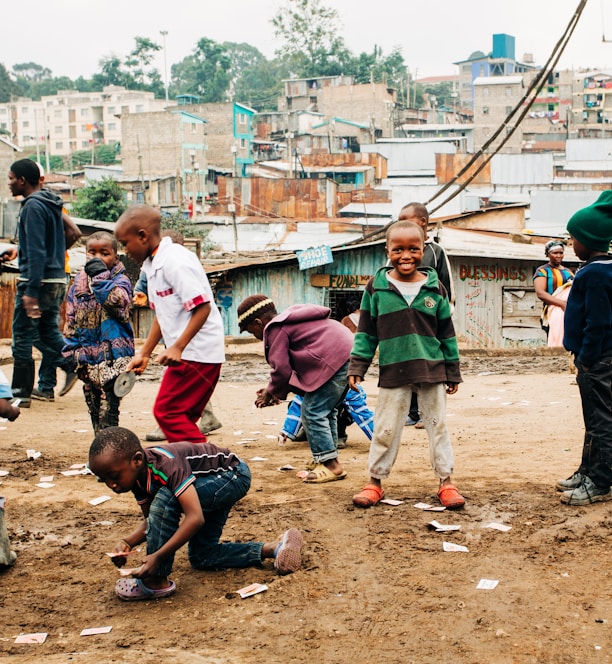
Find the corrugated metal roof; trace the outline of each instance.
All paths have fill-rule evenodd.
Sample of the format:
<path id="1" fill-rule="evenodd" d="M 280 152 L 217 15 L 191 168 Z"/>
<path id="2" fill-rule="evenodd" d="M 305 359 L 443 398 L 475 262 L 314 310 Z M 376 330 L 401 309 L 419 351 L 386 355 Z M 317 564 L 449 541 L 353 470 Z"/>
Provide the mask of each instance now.
<path id="1" fill-rule="evenodd" d="M 510 185 L 550 184 L 553 178 L 554 166 L 553 155 L 549 153 L 540 153 L 536 154 L 495 154 L 491 160 L 491 184 Z"/>
<path id="2" fill-rule="evenodd" d="M 586 138 L 580 139 L 568 139 L 566 143 L 566 158 L 568 162 L 577 161 L 605 161 L 612 158 L 612 139 L 596 138 L 590 139 Z"/>
<path id="3" fill-rule="evenodd" d="M 555 236 L 566 234 L 566 224 L 570 217 L 577 211 L 593 203 L 599 196 L 601 192 L 592 190 L 576 191 L 542 190 L 531 190 L 531 216 L 528 229 L 540 234 L 549 234 Z"/>
<path id="4" fill-rule="evenodd" d="M 388 173 L 415 173 L 419 171 L 425 171 L 429 174 L 435 174 L 436 162 L 435 153 L 456 154 L 457 150 L 455 143 L 447 139 L 443 141 L 433 140 L 390 142 L 361 145 L 361 152 L 379 153 L 388 159 Z"/>

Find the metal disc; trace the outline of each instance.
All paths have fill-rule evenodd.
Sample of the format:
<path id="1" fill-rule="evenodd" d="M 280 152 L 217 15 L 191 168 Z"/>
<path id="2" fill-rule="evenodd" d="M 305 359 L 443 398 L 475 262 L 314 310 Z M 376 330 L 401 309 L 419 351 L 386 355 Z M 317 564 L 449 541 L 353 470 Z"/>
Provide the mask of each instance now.
<path id="1" fill-rule="evenodd" d="M 123 372 L 115 379 L 114 388 L 113 387 L 114 394 L 118 397 L 124 397 L 130 392 L 134 385 L 136 380 L 136 375 L 132 372 Z"/>

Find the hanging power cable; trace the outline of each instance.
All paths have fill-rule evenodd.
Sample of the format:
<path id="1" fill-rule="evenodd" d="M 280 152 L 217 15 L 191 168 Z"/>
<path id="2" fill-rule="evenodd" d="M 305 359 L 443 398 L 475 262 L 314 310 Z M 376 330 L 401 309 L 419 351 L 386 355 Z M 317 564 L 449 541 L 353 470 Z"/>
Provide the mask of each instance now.
<path id="1" fill-rule="evenodd" d="M 424 205 L 428 205 L 439 197 L 452 186 L 466 173 L 472 168 L 505 129 L 506 133 L 501 141 L 492 152 L 487 154 L 478 166 L 452 194 L 448 196 L 434 208 L 429 210 L 430 214 L 438 210 L 453 199 L 466 188 L 508 141 L 529 111 L 541 90 L 554 70 L 569 40 L 572 35 L 586 5 L 587 0 L 581 0 L 570 20 L 563 34 L 556 44 L 552 52 L 544 66 L 533 80 L 525 93 L 494 133 L 470 159 L 453 178 L 437 191 Z M 512 125 L 510 123 L 513 117 L 522 109 L 516 122 Z"/>

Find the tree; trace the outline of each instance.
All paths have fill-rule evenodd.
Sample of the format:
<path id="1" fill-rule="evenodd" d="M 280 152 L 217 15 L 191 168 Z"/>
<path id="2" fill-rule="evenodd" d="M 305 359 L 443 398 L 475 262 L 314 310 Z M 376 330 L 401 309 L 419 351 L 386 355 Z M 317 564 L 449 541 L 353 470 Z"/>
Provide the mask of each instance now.
<path id="1" fill-rule="evenodd" d="M 190 219 L 186 218 L 183 212 L 180 211 L 172 213 L 163 213 L 161 219 L 161 230 L 171 230 L 179 232 L 185 238 L 193 238 L 201 240 L 201 252 L 205 253 L 213 249 L 215 245 L 207 239 L 210 231 L 194 223 Z"/>
<path id="2" fill-rule="evenodd" d="M 277 51 L 277 55 L 288 63 L 294 76 L 303 77 L 334 75 L 343 73 L 344 67 L 350 60 L 350 53 L 346 47 L 342 38 L 338 36 L 340 29 L 337 10 L 323 6 L 320 0 L 286 0 L 286 5 L 280 8 L 272 20 L 276 37 L 282 41 L 282 47 Z"/>
<path id="3" fill-rule="evenodd" d="M 147 38 L 136 36 L 135 40 L 136 46 L 124 60 L 114 54 L 101 58 L 99 62 L 100 71 L 92 77 L 93 88 L 98 90 L 108 85 L 122 86 L 127 89 L 151 91 L 158 96 L 163 96 L 164 88 L 159 71 L 151 65 L 157 51 L 161 49 L 160 45 Z"/>
<path id="4" fill-rule="evenodd" d="M 11 78 L 8 71 L 3 64 L 0 64 L 0 103 L 6 103 L 10 101 L 12 96 L 16 96 L 24 94 L 18 85 Z"/>
<path id="5" fill-rule="evenodd" d="M 231 62 L 226 49 L 223 45 L 206 38 L 201 38 L 192 54 L 188 56 L 178 63 L 172 66 L 171 71 L 173 86 L 178 94 L 195 94 L 200 96 L 204 102 L 221 102 L 227 100 L 231 79 Z"/>
<path id="6" fill-rule="evenodd" d="M 282 79 L 288 77 L 288 72 L 283 70 L 283 65 L 278 60 L 268 61 L 258 49 L 245 43 L 224 42 L 222 46 L 226 51 L 230 61 L 230 71 L 233 88 L 233 98 L 254 108 L 259 111 L 266 110 L 276 110 L 278 97 L 282 90 Z"/>
<path id="7" fill-rule="evenodd" d="M 116 221 L 127 208 L 124 198 L 124 192 L 115 181 L 110 178 L 105 178 L 96 182 L 89 182 L 87 186 L 76 192 L 76 202 L 72 207 L 71 214 L 76 217 L 104 221 Z"/>
<path id="8" fill-rule="evenodd" d="M 13 65 L 13 74 L 16 82 L 20 89 L 22 95 L 35 100 L 39 99 L 45 95 L 54 95 L 60 90 L 69 90 L 75 88 L 75 84 L 70 78 L 65 76 L 59 77 L 54 77 L 51 70 L 39 64 L 32 62 L 28 62 Z"/>

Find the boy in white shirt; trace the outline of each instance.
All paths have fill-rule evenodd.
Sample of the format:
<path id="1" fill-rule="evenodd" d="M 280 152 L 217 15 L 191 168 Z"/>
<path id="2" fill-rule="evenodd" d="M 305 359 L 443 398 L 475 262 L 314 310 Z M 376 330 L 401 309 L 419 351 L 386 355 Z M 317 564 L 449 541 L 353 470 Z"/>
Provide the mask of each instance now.
<path id="1" fill-rule="evenodd" d="M 163 337 L 166 346 L 156 358 L 157 362 L 166 367 L 154 406 L 153 413 L 168 442 L 190 441 L 194 443 L 207 441 L 205 435 L 200 432 L 197 423 L 216 386 L 224 359 L 224 337 L 222 320 L 206 275 L 200 262 L 193 252 L 167 238 L 161 238 L 161 217 L 159 211 L 149 206 L 131 206 L 118 220 L 115 227 L 115 236 L 124 246 L 128 256 L 141 265 L 147 277 L 149 302 L 155 316 L 150 332 L 141 350 L 135 356 L 126 370 L 141 374 L 145 370 L 154 349 Z"/>

